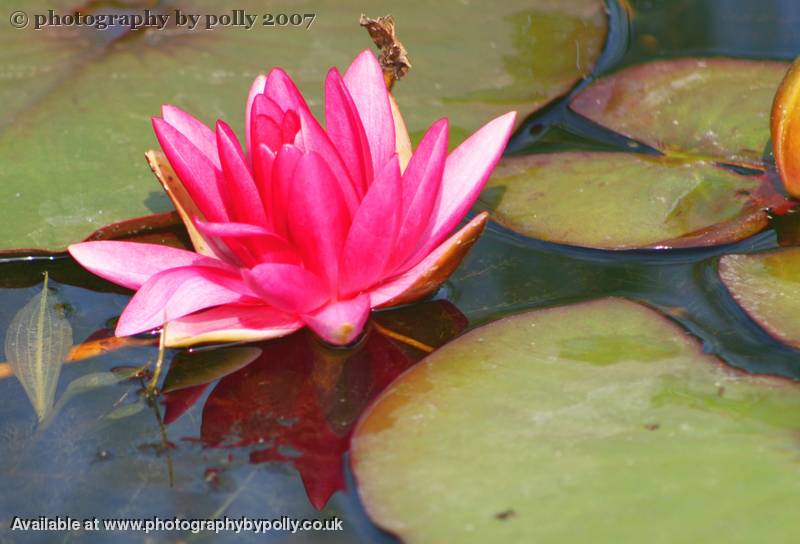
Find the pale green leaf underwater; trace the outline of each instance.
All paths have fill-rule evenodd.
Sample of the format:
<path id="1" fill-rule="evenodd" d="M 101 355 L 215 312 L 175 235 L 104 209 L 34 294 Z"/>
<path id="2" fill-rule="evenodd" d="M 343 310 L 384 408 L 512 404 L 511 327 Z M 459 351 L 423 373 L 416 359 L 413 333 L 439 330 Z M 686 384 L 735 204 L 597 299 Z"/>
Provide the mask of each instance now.
<path id="1" fill-rule="evenodd" d="M 5 342 L 5 354 L 17 378 L 22 385 L 35 411 L 39 421 L 44 420 L 52 408 L 62 364 L 72 345 L 72 329 L 65 315 L 65 309 L 60 304 L 55 294 L 48 290 L 48 276 L 46 272 L 42 290 L 16 313 L 6 333 Z"/>

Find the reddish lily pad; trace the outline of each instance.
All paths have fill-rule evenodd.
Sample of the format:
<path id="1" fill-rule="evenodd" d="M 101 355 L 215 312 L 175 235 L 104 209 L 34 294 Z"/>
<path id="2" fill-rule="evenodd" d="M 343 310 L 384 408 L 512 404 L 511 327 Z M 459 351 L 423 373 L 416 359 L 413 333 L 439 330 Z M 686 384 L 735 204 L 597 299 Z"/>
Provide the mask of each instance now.
<path id="1" fill-rule="evenodd" d="M 750 317 L 775 338 L 794 347 L 800 347 L 800 248 L 784 248 L 763 253 L 744 255 L 727 255 L 721 258 L 719 265 L 719 274 L 731 294 Z"/>
<path id="2" fill-rule="evenodd" d="M 174 8 L 200 15 L 230 14 L 231 8 L 209 0 L 196 0 L 185 6 L 135 0 L 123 2 L 85 2 L 83 12 L 141 13 L 145 9 L 171 17 L 165 29 L 146 29 L 133 32 L 121 27 L 99 30 L 86 26 L 31 28 L 16 30 L 6 24 L 0 38 L 0 64 L 6 77 L 0 85 L 0 164 L 0 201 L 5 202 L 6 220 L 0 238 L 0 248 L 29 247 L 60 249 L 106 223 L 171 209 L 169 202 L 147 172 L 141 154 L 156 144 L 149 121 L 164 103 L 174 103 L 209 123 L 220 117 L 241 128 L 248 88 L 258 73 L 280 65 L 294 76 L 317 114 L 321 114 L 324 75 L 330 66 L 346 66 L 361 50 L 372 47 L 370 37 L 357 25 L 365 4 L 351 0 L 303 7 L 287 0 L 269 3 L 269 14 L 315 13 L 316 19 L 309 30 L 303 26 L 262 27 L 265 8 L 262 0 L 243 0 L 234 7 L 258 16 L 257 25 L 249 30 L 233 26 L 189 30 L 175 25 Z M 410 52 L 413 72 L 396 86 L 396 97 L 411 133 L 418 134 L 443 115 L 451 120 L 451 144 L 455 144 L 498 113 L 519 107 L 523 115 L 560 95 L 591 70 L 602 49 L 608 26 L 603 0 L 514 0 L 493 6 L 491 15 L 462 2 L 449 2 L 432 9 L 427 3 L 399 3 L 386 0 L 368 5 L 372 16 L 391 12 L 397 19 L 399 36 Z M 70 13 L 82 3 L 70 0 L 5 2 L 8 15 L 18 9 L 30 13 Z"/>
<path id="3" fill-rule="evenodd" d="M 482 199 L 496 197 L 492 217 L 501 224 L 524 235 L 560 243 L 606 249 L 622 249 L 648 247 L 673 247 L 681 245 L 681 237 L 704 244 L 693 235 L 725 223 L 732 228 L 723 241 L 732 242 L 754 234 L 766 226 L 767 218 L 752 195 L 764 180 L 760 177 L 745 176 L 720 168 L 708 161 L 680 161 L 638 154 L 601 152 L 563 152 L 505 159 L 495 172 Z"/>
<path id="4" fill-rule="evenodd" d="M 651 62 L 622 70 L 589 86 L 575 97 L 571 104 L 572 109 L 598 123 L 669 154 L 686 154 L 725 162 L 759 164 L 770 137 L 769 120 L 771 104 L 777 88 L 789 65 L 781 62 L 722 59 L 682 59 Z"/>
<path id="5" fill-rule="evenodd" d="M 659 157 L 634 153 L 612 153 L 560 152 L 521 158 L 505 158 L 481 198 L 498 222 L 525 235 L 565 244 L 608 249 L 697 247 L 735 242 L 756 233 L 768 225 L 767 209 L 781 214 L 793 206 L 774 188 L 774 175 L 761 160 L 770 138 L 768 118 L 772 96 L 788 64 L 776 62 L 738 61 L 727 59 L 685 59 L 654 62 L 630 68 L 591 84 L 574 98 L 570 107 L 594 121 L 647 144 L 664 153 Z M 747 168 L 752 175 L 737 174 L 724 163 Z"/>
<path id="6" fill-rule="evenodd" d="M 163 245 L 180 249 L 192 250 L 194 246 L 191 237 L 177 212 L 164 212 L 120 221 L 103 226 L 93 232 L 82 241 L 116 240 Z M 28 248 L 0 249 L 0 258 L 5 257 L 40 255 L 58 255 L 66 252 L 66 247 L 54 249 L 34 249 Z"/>
<path id="7" fill-rule="evenodd" d="M 800 531 L 794 505 L 800 498 L 797 431 L 800 426 L 800 397 L 795 384 L 739 374 L 703 352 L 701 345 L 662 315 L 639 304 L 620 299 L 602 300 L 529 312 L 495 322 L 470 332 L 439 350 L 395 381 L 363 416 L 352 438 L 351 459 L 359 493 L 372 520 L 407 542 L 497 542 L 600 543 L 675 541 L 790 542 Z"/>

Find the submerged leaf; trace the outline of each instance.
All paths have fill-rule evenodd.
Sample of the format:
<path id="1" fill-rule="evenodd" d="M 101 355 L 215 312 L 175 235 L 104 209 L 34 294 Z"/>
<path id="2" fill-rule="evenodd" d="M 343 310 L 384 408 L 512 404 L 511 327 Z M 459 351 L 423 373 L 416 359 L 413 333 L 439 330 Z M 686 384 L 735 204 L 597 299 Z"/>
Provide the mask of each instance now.
<path id="1" fill-rule="evenodd" d="M 53 409 L 53 415 L 61 410 L 66 403 L 74 397 L 98 388 L 105 387 L 116 384 L 132 375 L 132 373 L 127 374 L 116 372 L 98 372 L 84 375 L 70 382 Z"/>
<path id="2" fill-rule="evenodd" d="M 208 349 L 193 351 L 178 351 L 171 361 L 169 371 L 162 385 L 162 392 L 167 393 L 212 382 L 236 371 L 252 362 L 261 355 L 262 350 L 255 347 L 232 347 L 220 349 Z"/>
<path id="3" fill-rule="evenodd" d="M 52 421 L 53 417 L 60 412 L 67 403 L 74 397 L 99 388 L 111 386 L 136 376 L 143 369 L 139 368 L 134 368 L 124 372 L 98 372 L 83 375 L 71 381 L 48 415 L 43 423 L 46 424 Z"/>
<path id="4" fill-rule="evenodd" d="M 123 404 L 116 407 L 102 417 L 105 419 L 114 420 L 123 419 L 137 414 L 145 408 L 145 403 L 143 399 L 139 398 L 136 402 L 128 404 Z"/>
<path id="5" fill-rule="evenodd" d="M 48 287 L 48 275 L 46 271 L 42 290 L 17 312 L 6 333 L 5 346 L 6 356 L 16 376 L 24 388 L 40 422 L 47 416 L 52 407 L 62 364 L 66 358 L 72 344 L 72 329 L 54 293 L 50 293 Z"/>

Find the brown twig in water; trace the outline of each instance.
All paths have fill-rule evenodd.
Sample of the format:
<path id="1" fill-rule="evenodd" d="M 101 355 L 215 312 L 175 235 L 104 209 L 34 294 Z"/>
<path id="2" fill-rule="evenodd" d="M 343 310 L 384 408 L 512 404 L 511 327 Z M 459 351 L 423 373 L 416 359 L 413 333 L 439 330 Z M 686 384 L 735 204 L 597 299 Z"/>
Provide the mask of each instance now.
<path id="1" fill-rule="evenodd" d="M 373 321 L 372 325 L 382 334 L 426 353 L 432 353 L 435 349 L 435 348 L 417 340 L 382 326 L 376 322 Z"/>

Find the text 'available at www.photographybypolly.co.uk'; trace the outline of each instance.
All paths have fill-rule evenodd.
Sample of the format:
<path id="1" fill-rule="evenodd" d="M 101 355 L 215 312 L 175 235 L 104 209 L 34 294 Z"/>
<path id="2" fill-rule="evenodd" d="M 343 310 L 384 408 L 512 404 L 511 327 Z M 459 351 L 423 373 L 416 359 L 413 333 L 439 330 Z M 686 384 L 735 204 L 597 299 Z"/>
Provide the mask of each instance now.
<path id="1" fill-rule="evenodd" d="M 194 534 L 208 532 L 218 534 L 223 532 L 264 534 L 270 532 L 281 532 L 292 533 L 312 531 L 343 531 L 343 521 L 336 517 L 325 519 L 300 519 L 286 516 L 270 519 L 239 517 L 234 518 L 226 516 L 214 519 L 170 517 L 164 518 L 156 516 L 149 518 L 94 518 L 79 519 L 66 516 L 26 518 L 15 516 L 9 525 L 12 531 L 30 532 L 73 531 L 126 531 L 150 533 L 159 532 L 189 532 Z"/>

